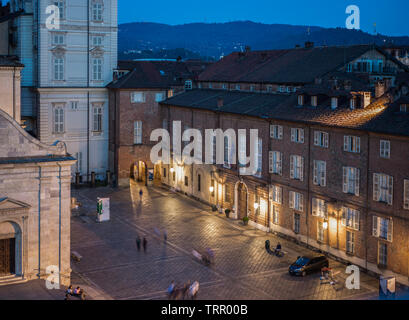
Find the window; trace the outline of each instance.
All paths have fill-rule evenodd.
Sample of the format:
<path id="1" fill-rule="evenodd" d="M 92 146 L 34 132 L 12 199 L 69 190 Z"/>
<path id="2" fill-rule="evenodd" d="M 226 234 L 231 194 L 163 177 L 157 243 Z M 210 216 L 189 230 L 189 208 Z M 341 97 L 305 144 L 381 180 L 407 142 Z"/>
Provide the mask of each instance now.
<path id="1" fill-rule="evenodd" d="M 224 139 L 224 165 L 226 168 L 230 168 L 231 161 L 230 157 L 231 151 L 231 143 L 229 138 L 227 137 L 229 136 L 225 136 Z"/>
<path id="2" fill-rule="evenodd" d="M 274 139 L 282 140 L 283 138 L 283 127 L 279 125 L 270 125 L 270 137 Z"/>
<path id="3" fill-rule="evenodd" d="M 346 207 L 342 207 L 342 224 L 347 227 L 351 228 L 358 231 L 360 230 L 360 212 L 354 209 Z"/>
<path id="4" fill-rule="evenodd" d="M 350 109 L 353 110 L 356 108 L 356 102 L 355 98 L 351 98 L 350 101 Z"/>
<path id="5" fill-rule="evenodd" d="M 328 148 L 329 144 L 329 134 L 325 132 L 319 131 L 315 131 L 314 134 L 314 145 L 319 147 Z"/>
<path id="6" fill-rule="evenodd" d="M 134 103 L 144 103 L 145 101 L 145 94 L 142 92 L 132 92 L 131 95 L 131 102 Z"/>
<path id="7" fill-rule="evenodd" d="M 102 59 L 100 58 L 94 58 L 93 61 L 93 80 L 102 80 Z"/>
<path id="8" fill-rule="evenodd" d="M 92 9 L 92 17 L 93 21 L 102 21 L 103 4 L 98 2 L 94 3 L 93 2 Z"/>
<path id="9" fill-rule="evenodd" d="M 58 81 L 64 80 L 64 59 L 62 58 L 55 58 L 54 61 L 54 80 L 60 80 Z"/>
<path id="10" fill-rule="evenodd" d="M 323 223 L 322 221 L 318 221 L 317 224 L 317 241 L 322 242 L 324 241 L 324 228 Z"/>
<path id="11" fill-rule="evenodd" d="M 70 102 L 71 108 L 71 110 L 74 111 L 78 110 L 78 106 L 79 102 L 77 101 L 72 101 Z"/>
<path id="12" fill-rule="evenodd" d="M 241 86 L 238 84 L 236 84 L 235 89 L 239 91 L 241 90 Z"/>
<path id="13" fill-rule="evenodd" d="M 184 179 L 184 184 L 187 188 L 188 184 L 188 176 L 185 176 Z"/>
<path id="14" fill-rule="evenodd" d="M 279 88 L 279 92 L 285 92 L 286 91 L 286 87 L 284 86 L 280 86 Z"/>
<path id="15" fill-rule="evenodd" d="M 373 178 L 374 179 L 373 184 L 373 200 L 376 201 L 386 203 L 390 205 L 392 205 L 393 197 L 393 177 L 385 174 L 382 174 L 374 173 Z"/>
<path id="16" fill-rule="evenodd" d="M 282 188 L 278 186 L 272 185 L 271 192 L 271 199 L 274 203 L 281 204 L 282 202 Z"/>
<path id="17" fill-rule="evenodd" d="M 300 214 L 294 213 L 294 232 L 297 234 L 301 233 L 300 232 Z"/>
<path id="18" fill-rule="evenodd" d="M 163 177 L 166 178 L 167 174 L 166 168 L 163 168 Z"/>
<path id="19" fill-rule="evenodd" d="M 324 161 L 313 160 L 313 184 L 319 186 L 325 187 L 326 185 L 326 162 Z"/>
<path id="20" fill-rule="evenodd" d="M 160 102 L 164 100 L 165 100 L 165 93 L 161 92 L 160 93 L 156 93 L 155 96 L 155 102 Z"/>
<path id="21" fill-rule="evenodd" d="M 56 1 L 55 0 L 54 5 L 58 7 L 59 11 L 59 19 L 64 19 L 64 8 L 65 10 L 64 0 L 58 0 L 60 1 Z"/>
<path id="22" fill-rule="evenodd" d="M 359 191 L 360 185 L 359 187 L 360 175 L 360 171 L 358 168 L 348 167 L 343 167 L 343 192 L 345 193 L 352 194 L 356 196 L 359 196 Z"/>
<path id="23" fill-rule="evenodd" d="M 186 80 L 185 83 L 185 90 L 192 90 L 192 81 L 190 80 Z"/>
<path id="24" fill-rule="evenodd" d="M 262 139 L 260 138 L 258 138 L 258 147 L 257 164 L 257 169 L 256 176 L 259 176 L 259 178 L 262 174 Z"/>
<path id="25" fill-rule="evenodd" d="M 100 46 L 102 45 L 103 37 L 101 36 L 95 36 L 92 38 L 92 42 L 94 46 Z"/>
<path id="26" fill-rule="evenodd" d="M 272 220 L 273 224 L 278 225 L 279 223 L 279 208 L 277 206 L 273 205 L 272 208 Z"/>
<path id="27" fill-rule="evenodd" d="M 387 244 L 382 242 L 379 242 L 378 255 L 378 264 L 382 266 L 387 266 Z"/>
<path id="28" fill-rule="evenodd" d="M 291 155 L 290 158 L 290 177 L 291 179 L 303 181 L 304 158 L 300 156 L 295 155 Z"/>
<path id="29" fill-rule="evenodd" d="M 300 143 L 304 143 L 304 129 L 300 128 L 291 128 L 291 141 L 293 142 Z"/>
<path id="30" fill-rule="evenodd" d="M 250 85 L 250 91 L 253 91 L 251 92 L 255 91 L 255 85 Z"/>
<path id="31" fill-rule="evenodd" d="M 405 178 L 404 183 L 404 197 L 403 195 L 404 202 L 403 206 L 405 210 L 406 209 L 409 210 L 409 180 L 406 180 Z"/>
<path id="32" fill-rule="evenodd" d="M 281 175 L 282 175 L 282 153 L 278 151 L 270 151 L 269 154 L 269 168 L 270 173 Z"/>
<path id="33" fill-rule="evenodd" d="M 197 176 L 197 191 L 200 192 L 201 192 L 201 176 L 199 173 Z"/>
<path id="34" fill-rule="evenodd" d="M 225 190 L 224 188 L 225 193 L 224 198 L 225 196 L 225 202 L 229 202 L 230 204 L 231 200 L 231 189 L 229 185 L 225 184 Z"/>
<path id="35" fill-rule="evenodd" d="M 271 93 L 272 91 L 273 93 L 273 87 L 270 85 L 268 85 L 267 88 L 267 92 Z"/>
<path id="36" fill-rule="evenodd" d="M 323 218 L 327 218 L 328 217 L 327 212 L 327 207 L 325 201 L 321 199 L 316 198 L 312 198 L 312 215 L 315 216 Z"/>
<path id="37" fill-rule="evenodd" d="M 57 34 L 57 33 L 52 36 L 52 41 L 54 45 L 63 45 L 65 42 L 65 35 L 63 34 Z"/>
<path id="38" fill-rule="evenodd" d="M 350 254 L 354 254 L 355 242 L 355 233 L 348 230 L 346 232 L 346 252 Z"/>
<path id="39" fill-rule="evenodd" d="M 303 106 L 304 104 L 304 96 L 302 95 L 298 95 L 298 104 L 299 106 Z"/>
<path id="40" fill-rule="evenodd" d="M 54 108 L 54 133 L 59 134 L 64 133 L 64 109 L 62 106 L 58 106 Z"/>
<path id="41" fill-rule="evenodd" d="M 169 90 L 168 91 L 168 96 L 166 97 L 170 98 L 173 97 L 174 93 L 173 89 Z"/>
<path id="42" fill-rule="evenodd" d="M 392 241 L 392 232 L 393 228 L 392 223 L 392 219 L 379 217 L 377 216 L 373 216 L 373 230 L 372 234 L 373 236 L 384 240 L 391 241 Z"/>
<path id="43" fill-rule="evenodd" d="M 317 96 L 311 96 L 311 105 L 315 107 L 317 106 Z"/>
<path id="44" fill-rule="evenodd" d="M 338 106 L 338 98 L 334 97 L 332 97 L 331 100 L 331 107 L 332 109 L 336 109 Z"/>
<path id="45" fill-rule="evenodd" d="M 406 113 L 409 112 L 409 105 L 407 104 L 401 104 L 400 107 L 400 112 Z"/>
<path id="46" fill-rule="evenodd" d="M 344 151 L 348 152 L 359 153 L 360 153 L 360 137 L 352 136 L 344 136 Z"/>
<path id="47" fill-rule="evenodd" d="M 134 124 L 134 144 L 142 144 L 142 121 L 135 121 Z"/>
<path id="48" fill-rule="evenodd" d="M 380 140 L 380 157 L 383 158 L 389 159 L 390 157 L 390 141 L 384 140 Z"/>
<path id="49" fill-rule="evenodd" d="M 211 89 L 212 89 L 212 83 L 208 83 L 208 88 Z"/>
<path id="50" fill-rule="evenodd" d="M 102 132 L 102 107 L 100 106 L 95 106 L 93 109 L 93 131 L 96 132 Z"/>
<path id="51" fill-rule="evenodd" d="M 300 193 L 292 191 L 290 191 L 289 196 L 289 204 L 290 208 L 299 211 L 303 211 L 303 195 Z"/>
<path id="52" fill-rule="evenodd" d="M 228 85 L 225 83 L 222 84 L 222 89 L 227 90 L 228 89 Z"/>

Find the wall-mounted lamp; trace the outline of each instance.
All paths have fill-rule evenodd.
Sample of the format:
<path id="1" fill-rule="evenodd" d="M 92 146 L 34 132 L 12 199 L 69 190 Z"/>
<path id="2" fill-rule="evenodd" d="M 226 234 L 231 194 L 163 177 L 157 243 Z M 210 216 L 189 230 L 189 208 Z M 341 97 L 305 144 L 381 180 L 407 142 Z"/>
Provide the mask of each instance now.
<path id="1" fill-rule="evenodd" d="M 170 169 L 171 174 L 172 173 L 176 170 L 172 167 L 171 169 Z"/>
<path id="2" fill-rule="evenodd" d="M 254 203 L 254 208 L 257 210 L 259 208 L 259 204 L 257 203 L 258 202 Z"/>
<path id="3" fill-rule="evenodd" d="M 211 186 L 210 185 L 209 190 L 212 194 L 214 192 L 214 188 L 215 187 Z"/>
<path id="4" fill-rule="evenodd" d="M 323 224 L 323 229 L 326 230 L 328 229 L 328 222 L 325 221 Z"/>

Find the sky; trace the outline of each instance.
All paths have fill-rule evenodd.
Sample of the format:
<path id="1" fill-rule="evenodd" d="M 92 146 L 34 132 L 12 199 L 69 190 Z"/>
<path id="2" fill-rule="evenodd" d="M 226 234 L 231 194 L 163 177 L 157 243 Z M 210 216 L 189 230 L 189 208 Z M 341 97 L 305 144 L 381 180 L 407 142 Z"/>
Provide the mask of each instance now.
<path id="1" fill-rule="evenodd" d="M 273 24 L 278 23 L 282 24 L 305 25 L 328 27 L 344 27 L 348 15 L 344 12 L 349 5 L 359 6 L 361 30 L 374 34 L 374 23 L 376 23 L 376 29 L 378 33 L 391 36 L 409 36 L 409 0 L 403 0 L 266 0 L 208 0 L 204 1 L 196 0 L 118 0 L 119 12 L 119 23 L 136 22 L 156 22 L 174 25 L 195 22 L 225 22 L 243 20 Z"/>

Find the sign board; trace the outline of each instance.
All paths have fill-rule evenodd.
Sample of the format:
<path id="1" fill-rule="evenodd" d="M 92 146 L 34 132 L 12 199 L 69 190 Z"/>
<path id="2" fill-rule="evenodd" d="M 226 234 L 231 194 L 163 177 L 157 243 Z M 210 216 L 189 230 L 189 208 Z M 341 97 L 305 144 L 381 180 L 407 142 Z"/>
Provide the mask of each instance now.
<path id="1" fill-rule="evenodd" d="M 380 279 L 379 290 L 379 294 L 381 299 L 393 299 L 395 298 L 396 288 L 396 278 L 394 277 L 382 277 L 381 275 Z"/>
<path id="2" fill-rule="evenodd" d="M 97 198 L 97 221 L 100 222 L 109 221 L 110 219 L 110 198 Z"/>

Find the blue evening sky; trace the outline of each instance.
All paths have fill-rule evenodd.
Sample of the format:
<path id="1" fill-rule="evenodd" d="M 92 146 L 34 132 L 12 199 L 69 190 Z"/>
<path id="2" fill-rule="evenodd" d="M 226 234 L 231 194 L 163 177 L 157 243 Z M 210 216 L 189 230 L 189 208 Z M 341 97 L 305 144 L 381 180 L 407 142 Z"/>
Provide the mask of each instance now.
<path id="1" fill-rule="evenodd" d="M 361 12 L 361 30 L 374 33 L 374 23 L 377 23 L 377 31 L 382 34 L 395 36 L 404 35 L 409 35 L 409 0 L 403 0 L 283 0 L 204 0 L 118 0 L 119 10 L 119 23 L 134 22 L 156 22 L 174 25 L 195 22 L 224 22 L 240 20 L 248 20 L 271 24 L 276 23 L 298 25 L 310 25 L 326 27 L 345 27 L 346 14 L 345 10 L 348 5 L 357 5 Z"/>

